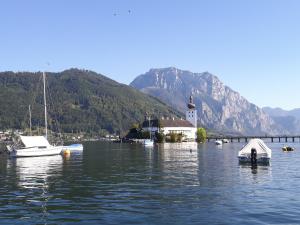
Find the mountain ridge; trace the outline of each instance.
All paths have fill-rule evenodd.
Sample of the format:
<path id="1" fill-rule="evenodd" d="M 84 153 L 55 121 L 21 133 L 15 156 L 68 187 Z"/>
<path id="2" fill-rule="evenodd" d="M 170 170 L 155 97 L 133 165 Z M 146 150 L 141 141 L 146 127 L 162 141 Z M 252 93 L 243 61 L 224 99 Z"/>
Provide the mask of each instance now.
<path id="1" fill-rule="evenodd" d="M 152 69 L 145 73 L 135 78 L 130 85 L 148 94 L 156 97 L 169 104 L 183 113 L 186 109 L 186 101 L 192 93 L 197 107 L 200 124 L 220 132 L 234 132 L 242 134 L 277 134 L 289 132 L 281 126 L 276 124 L 272 118 L 260 108 L 254 104 L 249 102 L 237 92 L 222 83 L 218 77 L 208 72 L 198 73 L 178 69 L 174 67 L 167 67 L 169 68 Z"/>
<path id="2" fill-rule="evenodd" d="M 101 74 L 88 70 L 81 70 L 74 68 L 55 73 L 47 72 L 47 91 L 49 99 L 48 104 L 55 107 L 48 107 L 49 118 L 57 118 L 64 132 L 95 132 L 124 133 L 131 127 L 133 123 L 137 123 L 143 120 L 146 113 L 157 117 L 166 115 L 171 116 L 183 116 L 158 99 L 146 95 L 135 89 L 124 84 L 119 83 Z M 27 117 L 28 105 L 32 105 L 32 122 L 34 127 L 43 126 L 43 106 L 41 78 L 41 72 L 32 73 L 28 72 L 8 72 L 0 72 L 0 130 L 11 128 L 18 129 L 28 127 Z M 51 119 L 48 123 L 51 125 Z"/>

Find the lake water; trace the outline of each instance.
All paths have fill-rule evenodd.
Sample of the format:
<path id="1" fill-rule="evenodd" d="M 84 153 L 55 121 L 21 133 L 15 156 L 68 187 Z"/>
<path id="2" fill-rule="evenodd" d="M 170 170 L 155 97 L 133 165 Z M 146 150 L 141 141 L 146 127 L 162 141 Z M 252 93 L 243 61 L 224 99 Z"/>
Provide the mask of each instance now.
<path id="1" fill-rule="evenodd" d="M 211 143 L 197 145 L 193 144 L 167 144 L 146 149 L 139 145 L 124 144 L 98 143 L 85 143 L 85 149 L 83 153 L 73 154 L 69 157 L 55 156 L 49 157 L 9 159 L 2 156 L 0 160 L 0 224 L 157 224 L 300 224 L 300 144 L 290 144 L 299 149 L 293 152 L 281 152 L 282 144 L 267 144 L 273 150 L 272 160 L 270 166 L 261 166 L 255 167 L 238 165 L 237 154 L 242 145 L 238 143 L 229 143 L 220 148 Z"/>

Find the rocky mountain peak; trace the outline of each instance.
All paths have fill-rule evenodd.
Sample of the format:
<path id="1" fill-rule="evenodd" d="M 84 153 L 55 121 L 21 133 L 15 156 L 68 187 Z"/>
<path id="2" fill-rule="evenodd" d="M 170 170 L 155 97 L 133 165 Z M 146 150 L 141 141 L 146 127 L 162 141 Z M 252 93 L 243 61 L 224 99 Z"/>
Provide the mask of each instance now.
<path id="1" fill-rule="evenodd" d="M 228 87 L 221 82 L 218 77 L 208 72 L 198 73 L 182 70 L 172 67 L 167 68 L 152 69 L 136 78 L 130 85 L 167 103 L 184 113 L 186 109 L 186 102 L 192 93 L 198 112 L 198 121 L 203 125 L 209 128 L 217 130 L 221 132 L 231 132 L 249 134 L 284 133 L 280 126 L 278 127 L 268 114 L 264 112 L 258 107 L 250 103 L 237 92 Z"/>

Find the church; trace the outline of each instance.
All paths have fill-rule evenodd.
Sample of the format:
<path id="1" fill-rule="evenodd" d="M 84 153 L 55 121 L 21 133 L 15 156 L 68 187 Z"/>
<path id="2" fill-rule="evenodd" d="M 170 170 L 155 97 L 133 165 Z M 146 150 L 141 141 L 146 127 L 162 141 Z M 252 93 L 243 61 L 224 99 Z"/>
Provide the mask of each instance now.
<path id="1" fill-rule="evenodd" d="M 149 120 L 149 119 L 144 121 L 142 126 L 144 131 L 151 131 L 152 134 L 159 132 L 163 133 L 164 135 L 168 135 L 174 133 L 178 134 L 182 134 L 184 138 L 184 140 L 189 141 L 193 141 L 196 139 L 197 125 L 197 111 L 194 103 L 193 102 L 193 98 L 191 95 L 190 98 L 188 105 L 187 103 L 186 119 L 179 119 L 172 117 L 162 117 L 161 119 Z"/>

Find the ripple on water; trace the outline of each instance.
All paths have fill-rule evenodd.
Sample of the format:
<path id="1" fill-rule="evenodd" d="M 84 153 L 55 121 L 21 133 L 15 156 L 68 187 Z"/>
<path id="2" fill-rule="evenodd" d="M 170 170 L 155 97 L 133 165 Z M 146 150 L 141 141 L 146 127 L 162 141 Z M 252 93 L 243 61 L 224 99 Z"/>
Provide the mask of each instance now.
<path id="1" fill-rule="evenodd" d="M 138 145 L 95 143 L 88 143 L 83 154 L 74 154 L 69 158 L 64 158 L 60 156 L 36 158 L 14 159 L 0 158 L 0 224 L 7 224 L 121 224 L 277 224 L 299 224 L 300 177 L 299 172 L 300 152 L 282 153 L 280 145 L 269 144 L 273 151 L 273 158 L 270 166 L 259 166 L 255 168 L 238 164 L 236 155 L 242 144 L 229 144 L 219 148 L 209 143 L 201 145 L 187 146 L 178 144 L 161 146 L 150 149 L 145 149 Z M 296 148 L 300 147 L 298 143 Z"/>

